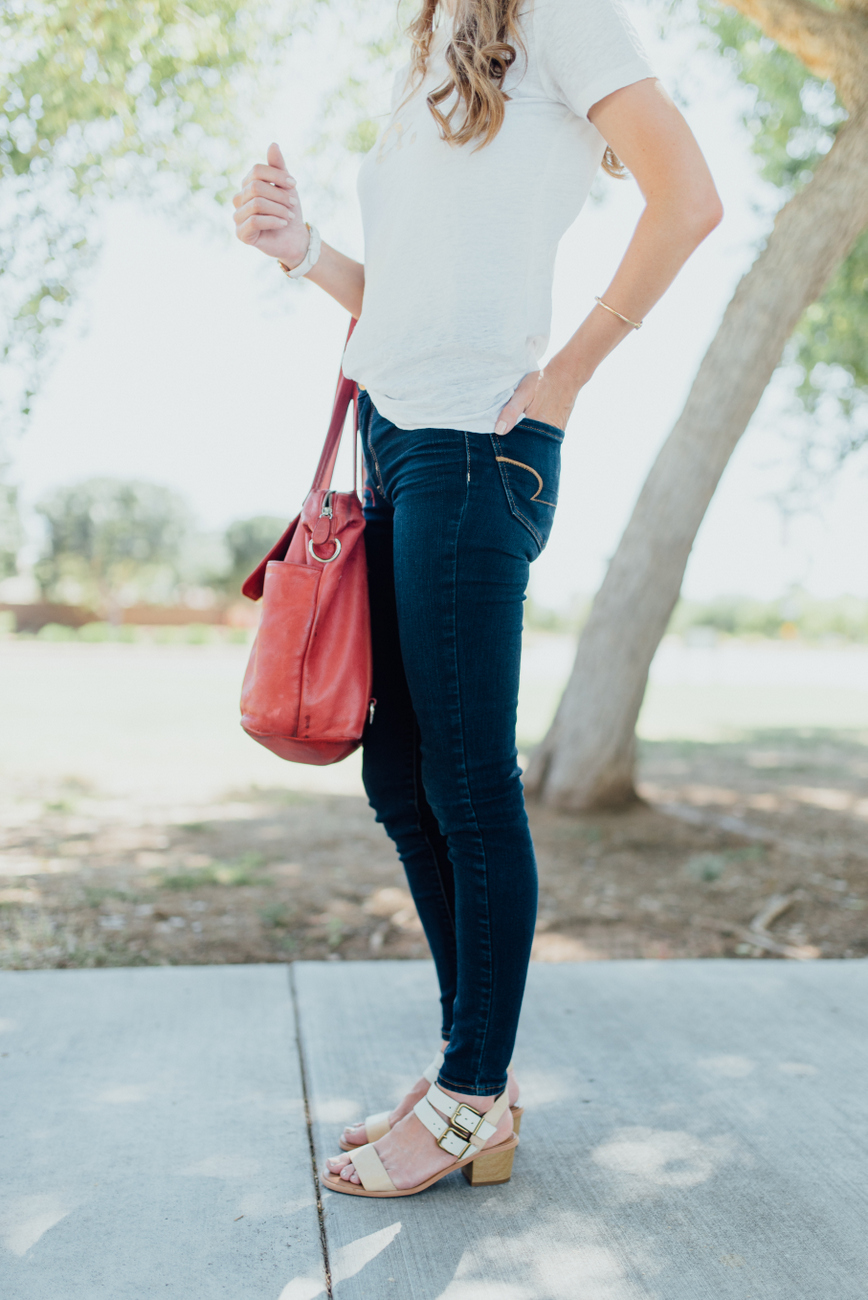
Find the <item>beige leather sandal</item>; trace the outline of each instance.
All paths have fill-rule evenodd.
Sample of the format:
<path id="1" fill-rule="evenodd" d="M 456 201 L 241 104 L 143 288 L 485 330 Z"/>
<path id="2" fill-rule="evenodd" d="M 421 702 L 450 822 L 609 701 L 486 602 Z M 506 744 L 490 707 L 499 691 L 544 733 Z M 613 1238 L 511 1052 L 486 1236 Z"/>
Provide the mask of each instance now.
<path id="1" fill-rule="evenodd" d="M 456 1158 L 453 1163 L 412 1188 L 397 1189 L 371 1142 L 354 1149 L 352 1162 L 362 1183 L 356 1184 L 326 1170 L 319 1175 L 324 1186 L 335 1192 L 371 1197 L 402 1197 L 417 1194 L 460 1167 L 471 1186 L 487 1186 L 505 1183 L 510 1180 L 515 1149 L 520 1141 L 515 1132 L 506 1140 L 492 1147 L 484 1148 L 484 1143 L 495 1133 L 498 1121 L 508 1107 L 508 1091 L 504 1091 L 489 1110 L 483 1114 L 467 1104 L 453 1099 L 432 1083 L 426 1096 L 413 1107 L 414 1113 L 435 1138 L 439 1147 Z"/>
<path id="2" fill-rule="evenodd" d="M 388 1119 L 392 1111 L 383 1111 L 369 1116 L 363 1121 L 365 1130 L 365 1143 L 353 1144 L 347 1143 L 341 1135 L 339 1145 L 343 1152 L 356 1152 L 364 1145 L 376 1142 L 392 1129 Z M 444 1053 L 439 1050 L 431 1063 L 421 1074 L 431 1085 L 435 1084 L 444 1061 Z M 520 1105 L 510 1107 L 513 1117 L 514 1134 L 519 1134 L 523 1109 Z"/>

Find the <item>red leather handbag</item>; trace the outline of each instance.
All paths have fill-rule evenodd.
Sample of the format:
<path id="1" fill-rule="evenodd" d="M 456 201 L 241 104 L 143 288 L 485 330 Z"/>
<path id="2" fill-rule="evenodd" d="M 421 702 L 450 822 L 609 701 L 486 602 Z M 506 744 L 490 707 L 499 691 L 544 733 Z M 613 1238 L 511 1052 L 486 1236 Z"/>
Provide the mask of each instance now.
<path id="1" fill-rule="evenodd" d="M 373 718 L 371 637 L 362 505 L 356 491 L 342 493 L 331 490 L 330 485 L 348 407 L 352 400 L 354 440 L 358 429 L 358 393 L 355 383 L 340 373 L 331 420 L 313 484 L 300 513 L 242 587 L 243 594 L 253 600 L 263 599 L 262 615 L 245 674 L 241 697 L 242 727 L 249 736 L 285 760 L 325 766 L 345 758 L 360 745 L 365 721 Z"/>

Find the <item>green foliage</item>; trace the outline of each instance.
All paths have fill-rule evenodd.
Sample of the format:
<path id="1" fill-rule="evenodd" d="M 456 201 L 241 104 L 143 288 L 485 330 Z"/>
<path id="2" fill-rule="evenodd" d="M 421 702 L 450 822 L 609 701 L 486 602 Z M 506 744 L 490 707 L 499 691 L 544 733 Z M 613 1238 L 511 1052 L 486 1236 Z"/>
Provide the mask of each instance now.
<path id="1" fill-rule="evenodd" d="M 717 880 L 723 875 L 728 866 L 735 863 L 760 861 L 767 855 L 764 846 L 756 845 L 738 849 L 726 850 L 719 852 L 704 852 L 692 855 L 685 864 L 685 874 L 695 881 L 707 883 Z"/>
<path id="2" fill-rule="evenodd" d="M 224 542 L 230 558 L 230 570 L 219 580 L 219 584 L 229 595 L 236 596 L 240 593 L 241 584 L 258 565 L 279 539 L 290 521 L 273 516 L 262 515 L 233 522 L 225 531 Z"/>
<path id="3" fill-rule="evenodd" d="M 0 579 L 12 576 L 17 572 L 17 557 L 24 540 L 18 505 L 17 490 L 12 484 L 0 482 Z"/>
<path id="4" fill-rule="evenodd" d="M 742 82 L 755 90 L 755 99 L 743 121 L 753 136 L 753 150 L 761 160 L 763 177 L 789 193 L 810 180 L 817 162 L 830 148 L 836 131 L 847 114 L 836 98 L 834 86 L 812 76 L 797 58 L 781 48 L 735 10 L 708 3 L 700 9 L 703 21 L 713 34 L 716 46 Z"/>
<path id="5" fill-rule="evenodd" d="M 753 150 L 762 163 L 761 175 L 781 190 L 784 200 L 812 179 L 816 165 L 833 144 L 836 132 L 847 116 L 831 82 L 822 82 L 810 74 L 799 60 L 781 48 L 735 10 L 700 0 L 700 15 L 721 55 L 730 63 L 741 82 L 755 90 L 755 100 L 743 119 L 753 138 Z M 825 462 L 835 465 L 868 441 L 868 237 L 867 231 L 846 258 L 822 298 L 808 309 L 799 324 L 784 359 L 796 363 L 800 373 L 795 392 L 799 403 L 812 415 L 823 402 L 831 419 L 813 424 L 802 456 L 810 462 L 813 441 L 833 439 L 834 445 Z"/>
<path id="6" fill-rule="evenodd" d="M 265 928 L 284 928 L 290 925 L 295 917 L 296 911 L 294 906 L 285 902 L 272 902 L 259 910 L 259 915 Z"/>
<path id="7" fill-rule="evenodd" d="M 56 623 L 47 623 L 41 628 L 37 634 L 37 639 L 41 641 L 56 642 L 64 642 L 77 640 L 75 628 Z"/>
<path id="8" fill-rule="evenodd" d="M 246 116 L 291 28 L 287 0 L 276 6 L 257 0 L 0 0 L 0 303 L 7 330 L 0 337 L 0 351 L 24 377 L 17 391 L 8 382 L 1 395 L 7 404 L 22 399 L 26 412 L 45 352 L 46 327 L 63 319 L 97 244 L 95 215 L 103 201 L 137 191 L 156 194 L 158 174 L 172 174 L 175 200 L 197 190 L 218 197 L 227 190 L 226 170 L 235 163 Z"/>
<path id="9" fill-rule="evenodd" d="M 133 588 L 133 594 L 141 598 L 153 584 L 171 582 L 181 546 L 190 524 L 186 505 L 179 496 L 165 487 L 144 482 L 95 478 L 57 490 L 36 508 L 47 526 L 47 548 L 35 567 L 35 575 L 46 598 L 82 603 L 95 600 L 114 614 L 125 589 Z"/>
<path id="10" fill-rule="evenodd" d="M 803 378 L 798 390 L 799 396 L 809 411 L 816 412 L 822 396 L 831 391 L 848 423 L 863 412 L 864 395 L 868 393 L 868 231 L 866 231 L 838 270 L 823 298 L 808 308 L 794 335 L 794 359 L 802 368 Z M 838 450 L 841 457 L 865 443 L 868 431 L 856 429 L 855 435 L 845 435 Z"/>
<path id="11" fill-rule="evenodd" d="M 271 880 L 259 874 L 266 862 L 262 855 L 254 852 L 248 852 L 239 859 L 231 862 L 219 863 L 181 873 L 167 875 L 159 882 L 163 887 L 179 891 L 195 890 L 207 885 L 219 885 L 231 887 L 256 886 L 270 886 Z"/>
<path id="12" fill-rule="evenodd" d="M 707 629 L 724 635 L 817 640 L 831 639 L 858 642 L 868 642 L 868 600 L 847 596 L 830 599 L 818 599 L 796 590 L 780 600 L 764 602 L 737 596 L 724 597 L 705 603 L 680 600 L 673 613 L 668 629 L 670 633 L 683 635 L 698 629 Z"/>

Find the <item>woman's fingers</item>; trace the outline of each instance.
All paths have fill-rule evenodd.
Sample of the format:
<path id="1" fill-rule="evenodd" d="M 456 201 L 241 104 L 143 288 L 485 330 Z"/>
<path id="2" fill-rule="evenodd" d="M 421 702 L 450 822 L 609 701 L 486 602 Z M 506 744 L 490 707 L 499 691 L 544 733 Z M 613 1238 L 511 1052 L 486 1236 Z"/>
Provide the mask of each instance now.
<path id="1" fill-rule="evenodd" d="M 295 180 L 285 169 L 272 167 L 266 164 L 255 164 L 242 180 L 242 189 L 254 181 L 261 181 L 285 188 L 291 188 L 295 186 Z"/>
<path id="2" fill-rule="evenodd" d="M 266 198 L 256 196 L 237 208 L 234 217 L 236 224 L 244 220 L 251 215 L 268 215 L 282 218 L 287 221 L 292 215 L 292 209 L 287 205 L 276 202 Z"/>
<path id="3" fill-rule="evenodd" d="M 495 434 L 501 437 L 510 432 L 523 416 L 536 391 L 540 376 L 542 372 L 538 371 L 525 376 L 516 389 L 511 399 L 502 409 L 495 426 Z"/>
<path id="4" fill-rule="evenodd" d="M 273 142 L 268 147 L 266 156 L 268 165 L 281 170 L 290 171 L 287 167 L 281 150 L 277 143 Z"/>
<path id="5" fill-rule="evenodd" d="M 267 215 L 253 215 L 237 226 L 236 235 L 242 242 L 255 243 L 259 235 L 264 231 L 285 228 L 288 224 L 287 220 Z"/>
<path id="6" fill-rule="evenodd" d="M 297 203 L 297 191 L 294 184 L 288 188 L 276 186 L 263 181 L 255 180 L 245 187 L 242 193 L 245 201 L 258 197 L 267 199 L 273 202 L 291 206 Z"/>
<path id="7" fill-rule="evenodd" d="M 253 181 L 248 184 L 240 191 L 233 196 L 233 205 L 237 209 L 255 198 L 264 198 L 271 202 L 291 208 L 298 207 L 298 195 L 294 186 L 288 189 L 269 184 L 262 181 Z"/>

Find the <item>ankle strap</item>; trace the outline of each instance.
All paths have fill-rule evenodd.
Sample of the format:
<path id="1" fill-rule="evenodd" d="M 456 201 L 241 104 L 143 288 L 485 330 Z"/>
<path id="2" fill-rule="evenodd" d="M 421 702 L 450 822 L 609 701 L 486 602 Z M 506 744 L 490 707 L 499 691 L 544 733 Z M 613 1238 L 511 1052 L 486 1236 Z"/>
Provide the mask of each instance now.
<path id="1" fill-rule="evenodd" d="M 459 1160 L 469 1151 L 478 1152 L 496 1131 L 498 1121 L 509 1105 L 508 1090 L 504 1091 L 484 1115 L 466 1103 L 460 1102 L 445 1093 L 433 1083 L 426 1096 L 414 1106 L 414 1112 L 423 1124 L 436 1139 L 438 1146 Z M 445 1120 L 438 1110 L 443 1111 L 449 1118 Z"/>
<path id="2" fill-rule="evenodd" d="M 422 1077 L 431 1084 L 436 1083 L 437 1078 L 444 1062 L 444 1055 L 443 1051 L 439 1051 L 428 1066 L 423 1072 Z"/>

